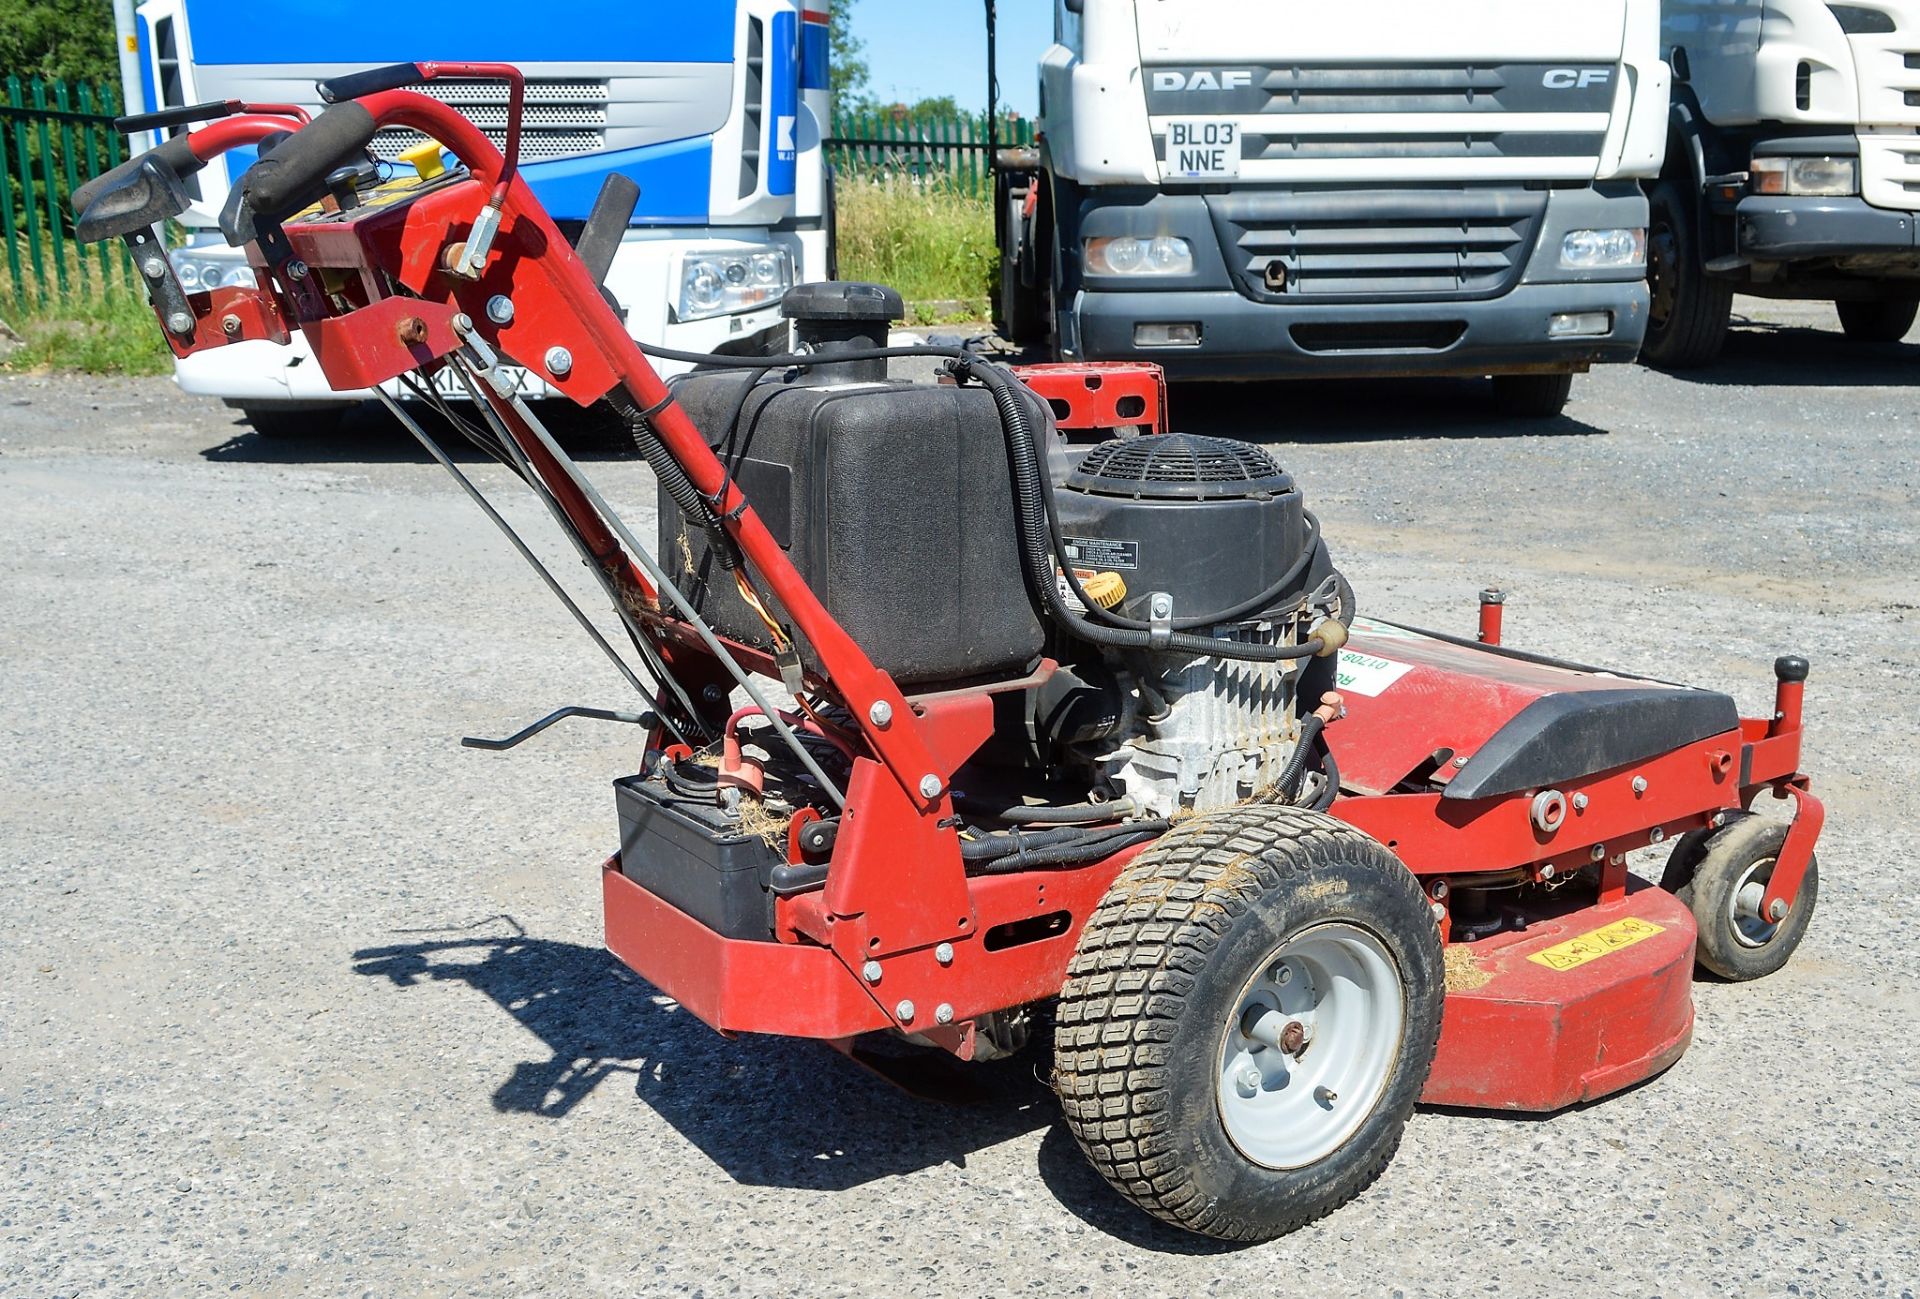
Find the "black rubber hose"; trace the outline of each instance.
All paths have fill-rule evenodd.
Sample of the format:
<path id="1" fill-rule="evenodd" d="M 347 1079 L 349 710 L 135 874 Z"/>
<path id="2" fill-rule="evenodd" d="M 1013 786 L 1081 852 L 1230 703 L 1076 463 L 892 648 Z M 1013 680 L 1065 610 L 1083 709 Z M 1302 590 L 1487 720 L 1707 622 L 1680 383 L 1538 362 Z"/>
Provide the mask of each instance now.
<path id="1" fill-rule="evenodd" d="M 1302 722 L 1300 736 L 1276 782 L 1276 786 L 1283 800 L 1291 804 L 1296 796 L 1315 742 L 1325 725 L 1319 714 L 1310 713 Z"/>
<path id="2" fill-rule="evenodd" d="M 1084 827 L 1066 826 L 1035 831 L 1016 831 L 984 839 L 961 842 L 962 861 L 976 864 L 1014 857 L 1031 861 L 1039 850 L 1048 852 L 1099 843 L 1117 837 L 1164 833 L 1171 825 L 1166 819 L 1150 819 L 1100 827 Z"/>
<path id="3" fill-rule="evenodd" d="M 1119 799 L 1105 803 L 1026 805 L 1014 800 L 955 791 L 954 802 L 970 816 L 984 817 L 1012 824 L 1041 825 L 1090 825 L 1108 821 L 1117 821 L 1135 812 L 1137 808 L 1131 799 Z"/>
<path id="4" fill-rule="evenodd" d="M 1095 838 L 1025 853 L 1010 854 L 982 862 L 968 863 L 968 872 L 976 875 L 1013 873 L 1034 869 L 1074 866 L 1101 859 L 1124 849 L 1156 838 L 1165 831 L 1166 822 L 1138 823 Z"/>
<path id="5" fill-rule="evenodd" d="M 1340 775 L 1338 766 L 1330 747 L 1323 740 L 1319 746 L 1323 773 L 1326 780 L 1326 788 L 1311 806 L 1311 810 L 1324 811 L 1331 807 L 1339 793 Z"/>
<path id="6" fill-rule="evenodd" d="M 662 487 L 683 515 L 707 535 L 709 551 L 727 572 L 736 572 L 743 561 L 739 548 L 726 532 L 712 506 L 647 423 L 644 413 L 622 392 L 608 398 L 626 427 L 635 450 L 654 472 Z"/>
<path id="7" fill-rule="evenodd" d="M 1138 649 L 1244 661 L 1271 662 L 1313 657 L 1325 648 L 1325 641 L 1315 636 L 1298 645 L 1271 646 L 1222 641 L 1181 632 L 1171 632 L 1157 645 L 1150 630 L 1104 627 L 1085 619 L 1065 603 L 1055 580 L 1056 567 L 1083 606 L 1095 606 L 1082 590 L 1062 547 L 1055 520 L 1048 518 L 1049 484 L 1040 469 L 1032 431 L 1012 377 L 1001 368 L 968 356 L 955 369 L 978 379 L 993 396 L 999 408 L 1012 459 L 1016 512 L 1030 581 L 1050 616 L 1073 636 L 1107 648 Z"/>

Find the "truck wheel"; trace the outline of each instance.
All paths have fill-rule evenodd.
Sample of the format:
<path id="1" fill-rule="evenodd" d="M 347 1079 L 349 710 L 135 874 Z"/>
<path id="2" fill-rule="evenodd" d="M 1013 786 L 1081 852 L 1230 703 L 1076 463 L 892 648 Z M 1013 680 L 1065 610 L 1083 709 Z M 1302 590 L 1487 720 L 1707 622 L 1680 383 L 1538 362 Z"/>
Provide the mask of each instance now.
<path id="1" fill-rule="evenodd" d="M 1667 369 L 1684 369 L 1712 364 L 1721 352 L 1730 319 L 1733 290 L 1729 283 L 1707 277 L 1695 223 L 1695 203 L 1674 179 L 1662 179 L 1649 190 L 1650 221 L 1648 247 L 1648 272 L 1651 304 L 1641 359 L 1650 365 Z"/>
<path id="2" fill-rule="evenodd" d="M 241 407 L 240 414 L 260 436 L 270 438 L 315 438 L 333 436 L 339 432 L 347 407 L 330 405 L 325 407 L 273 406 Z"/>
<path id="3" fill-rule="evenodd" d="M 1901 341 L 1910 329 L 1920 308 L 1920 300 L 1908 298 L 1883 301 L 1842 301 L 1835 304 L 1844 334 L 1850 340 L 1868 343 L 1891 343 Z"/>
<path id="4" fill-rule="evenodd" d="M 1571 373 L 1552 374 L 1498 375 L 1492 378 L 1492 398 L 1497 411 L 1507 416 L 1521 418 L 1552 418 L 1560 415 L 1570 395 L 1573 378 Z"/>
<path id="5" fill-rule="evenodd" d="M 1127 1200 L 1171 1224 L 1223 1240 L 1256 1241 L 1282 1235 L 1328 1213 L 1368 1186 L 1390 1159 L 1429 1072 L 1439 1034 L 1444 988 L 1441 944 L 1428 902 L 1414 876 L 1380 843 L 1328 815 L 1292 807 L 1248 805 L 1197 818 L 1177 827 L 1134 859 L 1115 880 L 1081 935 L 1057 1009 L 1055 1081 L 1069 1128 L 1096 1170 Z"/>
<path id="6" fill-rule="evenodd" d="M 1789 827 L 1783 823 L 1748 815 L 1693 843 L 1690 861 L 1679 860 L 1697 831 L 1681 839 L 1661 883 L 1693 912 L 1698 930 L 1696 957 L 1699 966 L 1728 980 L 1743 981 L 1766 976 L 1783 967 L 1803 939 L 1818 900 L 1817 860 L 1810 863 L 1789 915 L 1777 922 L 1761 914 L 1761 901 Z"/>

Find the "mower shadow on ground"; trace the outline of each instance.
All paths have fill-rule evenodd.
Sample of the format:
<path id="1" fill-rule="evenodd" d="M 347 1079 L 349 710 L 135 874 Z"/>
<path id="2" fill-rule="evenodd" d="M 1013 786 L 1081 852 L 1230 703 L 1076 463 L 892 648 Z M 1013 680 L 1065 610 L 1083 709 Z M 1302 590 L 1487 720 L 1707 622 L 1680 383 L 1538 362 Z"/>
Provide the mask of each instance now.
<path id="1" fill-rule="evenodd" d="M 548 1058 L 517 1062 L 491 1096 L 499 1111 L 562 1119 L 606 1081 L 630 1081 L 635 1094 L 738 1183 L 810 1190 L 841 1190 L 943 1164 L 964 1167 L 968 1156 L 1056 1121 L 1058 1108 L 1029 1056 L 975 1069 L 980 1103 L 946 1107 L 903 1094 L 823 1045 L 771 1037 L 724 1039 L 628 971 L 603 949 L 526 936 L 510 917 L 495 917 L 472 926 L 409 933 L 404 941 L 354 951 L 354 971 L 408 990 L 435 983 L 463 984 L 486 995 L 546 1046 Z M 769 1108 L 789 1110 L 791 1122 L 764 1121 Z M 756 1114 L 743 1122 L 743 1106 Z"/>
<path id="2" fill-rule="evenodd" d="M 1491 407 L 1486 381 L 1430 379 L 1385 379 L 1236 383 L 1175 383 L 1168 394 L 1173 430 L 1263 443 L 1304 441 L 1375 442 L 1445 438 L 1474 439 L 1599 436 L 1610 431 L 1565 414 L 1545 420 L 1504 416 Z M 1575 376 L 1574 401 L 1578 402 L 1584 378 Z"/>
<path id="3" fill-rule="evenodd" d="M 430 464 L 434 463 L 412 436 L 379 405 L 368 401 L 350 411 L 334 426 L 322 431 L 263 434 L 235 411 L 228 438 L 199 452 L 202 458 L 212 462 L 303 465 L 361 464 Z M 569 455 L 582 462 L 633 459 L 633 453 L 620 447 L 608 431 L 587 427 L 574 408 L 555 410 L 544 401 L 534 408 Z M 442 418 L 417 406 L 410 408 L 425 430 L 458 465 L 487 465 L 495 461 L 468 442 Z"/>
<path id="4" fill-rule="evenodd" d="M 1920 345 L 1912 342 L 1868 343 L 1850 340 L 1836 329 L 1735 318 L 1719 361 L 1703 368 L 1665 372 L 1672 380 L 1705 386 L 1794 389 L 1881 387 L 1911 387 L 1920 384 Z"/>

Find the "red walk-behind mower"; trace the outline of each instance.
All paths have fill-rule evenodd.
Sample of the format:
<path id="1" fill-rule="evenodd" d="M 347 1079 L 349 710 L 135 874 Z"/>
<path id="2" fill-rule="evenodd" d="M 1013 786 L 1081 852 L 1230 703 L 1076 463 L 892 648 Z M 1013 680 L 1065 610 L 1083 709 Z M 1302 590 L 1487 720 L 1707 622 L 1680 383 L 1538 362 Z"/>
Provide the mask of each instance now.
<path id="1" fill-rule="evenodd" d="M 1361 1191 L 1389 1159 L 1416 1102 L 1545 1112 L 1617 1091 L 1674 1063 L 1691 1038 L 1691 967 L 1742 980 L 1777 970 L 1801 941 L 1815 905 L 1820 808 L 1799 768 L 1804 659 L 1780 658 L 1773 715 L 1743 720 L 1728 696 L 1503 649 L 1498 593 L 1482 594 L 1479 642 L 1363 619 L 1294 480 L 1259 446 L 1161 431 L 1152 376 L 1116 371 L 1107 419 L 1149 431 L 1078 445 L 1059 431 L 1105 382 L 1086 367 L 1011 372 L 964 348 L 884 346 L 899 298 L 872 285 L 809 285 L 788 295 L 795 355 L 710 358 L 670 386 L 655 374 L 599 280 L 635 206 L 634 185 L 614 176 L 584 228 L 562 232 L 514 171 L 523 82 L 509 66 L 422 62 L 323 83 L 324 114 L 230 102 L 128 124 L 196 125 L 76 193 L 80 237 L 125 241 L 175 354 L 301 331 L 336 389 L 407 386 L 541 499 L 606 591 L 627 643 L 617 651 L 548 575 L 548 583 L 644 697 L 645 711 L 575 710 L 648 728 L 641 769 L 616 783 L 621 849 L 602 869 L 608 947 L 716 1031 L 813 1038 L 868 1057 L 880 1033 L 977 1061 L 1010 1055 L 1051 1019 L 1054 1081 L 1070 1127 L 1097 1170 L 1128 1200 L 1173 1224 L 1234 1241 L 1289 1232 Z M 643 545 L 521 399 L 509 362 L 583 406 L 603 403 L 658 479 L 659 533 Z M 259 149 L 222 216 L 227 239 L 248 249 L 256 284 L 184 293 L 155 229 L 188 205 L 181 180 L 224 149 Z M 456 111 L 402 87 L 440 77 L 502 80 L 509 104 L 504 153 Z M 411 171 L 375 162 L 369 143 L 383 129 L 437 140 Z M 1629 852 L 1676 838 L 1659 889 L 1628 875 Z M 889 358 L 940 358 L 943 382 L 890 380 Z M 491 506 L 398 401 L 387 404 L 491 515 Z M 1791 822 L 1748 814 L 1761 792 L 1796 801 Z"/>

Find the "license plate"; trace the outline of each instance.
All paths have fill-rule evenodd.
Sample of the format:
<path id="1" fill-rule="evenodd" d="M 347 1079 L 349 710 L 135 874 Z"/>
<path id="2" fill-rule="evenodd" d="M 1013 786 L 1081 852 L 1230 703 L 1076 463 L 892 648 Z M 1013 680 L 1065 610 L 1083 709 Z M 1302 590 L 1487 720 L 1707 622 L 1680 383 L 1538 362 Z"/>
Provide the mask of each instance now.
<path id="1" fill-rule="evenodd" d="M 1237 123 L 1212 119 L 1179 119 L 1168 122 L 1165 173 L 1170 178 L 1199 179 L 1235 179 L 1240 175 L 1241 147 Z"/>

